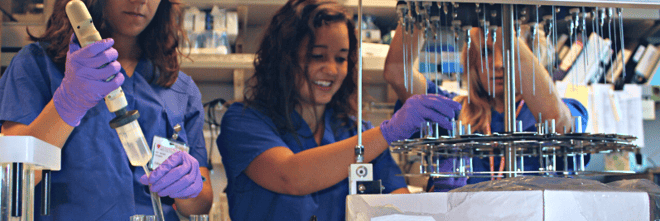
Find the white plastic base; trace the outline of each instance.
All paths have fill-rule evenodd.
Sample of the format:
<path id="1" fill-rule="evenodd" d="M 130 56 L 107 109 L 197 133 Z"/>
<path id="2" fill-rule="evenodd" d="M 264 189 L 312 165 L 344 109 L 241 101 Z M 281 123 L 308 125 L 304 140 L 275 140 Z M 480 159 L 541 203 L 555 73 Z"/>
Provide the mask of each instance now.
<path id="1" fill-rule="evenodd" d="M 60 171 L 61 157 L 61 149 L 55 146 L 31 136 L 2 136 L 0 133 L 0 164 L 5 163 L 11 163 L 18 162 L 27 164 L 31 164 L 37 169 L 46 169 L 56 171 Z"/>
<path id="2" fill-rule="evenodd" d="M 373 165 L 369 163 L 363 163 L 359 164 L 357 163 L 355 164 L 351 164 L 349 170 L 349 194 L 357 194 L 357 181 L 373 181 Z"/>

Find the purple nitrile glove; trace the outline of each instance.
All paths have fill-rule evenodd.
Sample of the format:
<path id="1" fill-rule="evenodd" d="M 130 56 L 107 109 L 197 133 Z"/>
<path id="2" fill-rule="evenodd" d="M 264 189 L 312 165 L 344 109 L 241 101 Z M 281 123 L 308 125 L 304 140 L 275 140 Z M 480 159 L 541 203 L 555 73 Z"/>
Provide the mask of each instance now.
<path id="1" fill-rule="evenodd" d="M 61 118 L 68 124 L 75 127 L 79 125 L 80 121 L 87 111 L 96 105 L 108 94 L 123 84 L 124 78 L 122 74 L 117 74 L 120 70 L 122 66 L 116 60 L 118 56 L 118 52 L 112 47 L 114 40 L 110 38 L 91 44 L 81 49 L 74 34 L 70 40 L 65 67 L 65 73 L 61 84 L 56 90 L 53 96 L 54 105 Z M 114 74 L 117 76 L 109 82 L 104 81 Z M 104 64 L 108 64 L 100 69 Z"/>
<path id="2" fill-rule="evenodd" d="M 445 97 L 438 95 L 430 94 L 428 95 L 414 95 L 409 98 L 398 111 L 394 114 L 390 120 L 386 120 L 381 123 L 380 128 L 384 138 L 390 144 L 395 141 L 406 139 L 419 130 L 421 124 L 428 121 L 438 123 L 440 127 L 447 129 L 451 128 L 451 119 L 455 117 L 455 113 L 461 109 L 461 104 Z"/>
<path id="3" fill-rule="evenodd" d="M 467 177 L 438 177 L 434 178 L 430 176 L 428 181 L 429 189 L 432 185 L 434 192 L 447 192 L 454 189 L 467 185 Z M 458 167 L 459 158 L 447 158 L 441 157 L 437 166 L 439 172 L 456 172 L 454 167 Z M 465 161 L 469 160 L 469 158 L 464 158 Z"/>
<path id="4" fill-rule="evenodd" d="M 186 152 L 179 151 L 173 154 L 152 172 L 148 178 L 145 174 L 140 178 L 140 182 L 145 185 L 151 185 L 150 191 L 158 193 L 159 196 L 163 197 L 168 196 L 171 198 L 187 199 L 196 197 L 202 190 L 203 184 L 202 178 L 198 161 Z"/>

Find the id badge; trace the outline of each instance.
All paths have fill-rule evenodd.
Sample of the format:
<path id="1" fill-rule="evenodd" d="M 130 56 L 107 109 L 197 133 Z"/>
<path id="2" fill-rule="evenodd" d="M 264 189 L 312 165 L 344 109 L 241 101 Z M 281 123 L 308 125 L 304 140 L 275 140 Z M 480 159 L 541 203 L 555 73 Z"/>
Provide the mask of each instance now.
<path id="1" fill-rule="evenodd" d="M 152 144 L 152 158 L 149 164 L 149 169 L 154 170 L 173 154 L 178 151 L 183 151 L 188 153 L 189 147 L 184 143 L 179 142 L 168 139 L 158 136 L 154 136 Z"/>

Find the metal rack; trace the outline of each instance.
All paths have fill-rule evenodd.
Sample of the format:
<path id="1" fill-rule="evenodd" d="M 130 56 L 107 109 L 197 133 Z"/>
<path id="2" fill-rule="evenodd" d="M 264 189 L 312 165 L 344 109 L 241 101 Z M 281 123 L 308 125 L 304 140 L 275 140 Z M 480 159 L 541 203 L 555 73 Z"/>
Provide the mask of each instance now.
<path id="1" fill-rule="evenodd" d="M 400 23 L 404 30 L 404 60 L 411 59 L 404 72 L 408 83 L 412 72 L 412 50 L 405 48 L 406 36 L 411 33 L 416 25 L 427 32 L 436 32 L 443 28 L 452 32 L 458 42 L 463 37 L 469 39 L 469 30 L 473 27 L 489 28 L 486 24 L 502 27 L 503 50 L 504 68 L 505 133 L 488 135 L 463 133 L 463 127 L 459 121 L 454 127 L 453 136 L 440 136 L 428 131 L 438 131 L 428 124 L 422 127 L 422 138 L 402 140 L 391 144 L 391 151 L 397 153 L 420 155 L 420 174 L 403 174 L 407 176 L 461 177 L 492 177 L 496 173 L 502 173 L 506 177 L 532 173 L 548 176 L 569 176 L 599 174 L 605 173 L 585 170 L 584 156 L 588 154 L 622 151 L 633 151 L 639 147 L 631 143 L 636 137 L 617 134 L 594 134 L 573 132 L 555 133 L 554 120 L 537 125 L 538 132 L 523 132 L 516 129 L 515 103 L 516 61 L 514 51 L 516 27 L 523 22 L 531 22 L 536 16 L 535 24 L 544 23 L 550 32 L 555 31 L 557 19 L 555 6 L 576 6 L 577 10 L 571 10 L 570 17 L 571 31 L 586 33 L 586 18 L 594 22 L 607 20 L 619 23 L 623 28 L 621 8 L 660 8 L 660 1 L 615 1 L 599 0 L 595 1 L 547 0 L 477 1 L 467 0 L 447 2 L 425 1 L 399 1 L 397 8 Z M 505 158 L 505 168 L 503 172 L 474 171 L 472 165 L 473 158 L 500 156 Z M 538 157 L 541 167 L 538 171 L 522 171 L 525 157 Z M 443 171 L 438 167 L 440 159 L 453 160 L 453 168 L 449 171 Z M 564 161 L 564 168 L 558 168 L 554 165 L 559 161 Z M 620 30 L 621 45 L 623 49 L 623 32 Z M 545 16 L 543 21 L 537 20 L 543 12 Z M 573 163 L 571 170 L 568 164 L 569 158 Z M 425 32 L 425 38 L 432 37 Z M 493 12 L 489 16 L 485 11 Z M 461 9 L 463 13 L 454 12 Z M 546 10 L 540 13 L 539 8 Z M 472 11 L 478 14 L 471 16 Z"/>

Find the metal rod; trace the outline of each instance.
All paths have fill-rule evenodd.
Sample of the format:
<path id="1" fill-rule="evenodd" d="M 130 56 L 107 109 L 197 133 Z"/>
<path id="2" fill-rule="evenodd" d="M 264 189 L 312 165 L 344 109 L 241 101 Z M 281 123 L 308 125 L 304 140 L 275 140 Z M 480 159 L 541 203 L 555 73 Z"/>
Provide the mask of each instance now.
<path id="1" fill-rule="evenodd" d="M 466 67 L 467 75 L 467 80 L 468 101 L 468 105 L 470 102 L 470 92 L 469 94 L 470 88 L 470 64 L 470 58 L 469 53 L 470 55 L 471 41 L 471 34 L 470 34 L 472 26 L 467 26 L 465 30 L 466 30 L 466 38 L 467 50 L 468 52 L 466 58 L 467 56 L 467 63 Z"/>
<path id="2" fill-rule="evenodd" d="M 556 48 L 557 42 L 557 25 L 553 25 L 552 34 L 553 40 L 553 44 Z M 555 70 L 559 69 L 558 64 L 559 66 L 559 62 L 556 58 L 555 60 L 555 56 L 552 56 L 553 60 L 553 66 L 554 64 L 553 71 L 554 72 L 551 72 L 552 79 L 554 79 L 554 74 Z M 554 6 L 552 6 L 552 22 L 557 22 L 557 20 L 556 13 L 557 13 L 559 9 Z M 548 91 L 550 95 L 552 92 L 553 81 L 550 81 L 549 84 Z"/>
<path id="3" fill-rule="evenodd" d="M 615 18 L 613 26 L 613 35 L 614 41 L 613 39 L 612 43 L 614 46 L 614 52 L 611 54 L 613 54 L 615 58 L 611 64 L 610 63 L 611 67 L 610 69 L 612 70 L 611 75 L 611 82 L 615 83 L 614 74 L 614 70 L 618 69 L 617 68 L 618 63 L 616 59 L 618 57 L 617 55 L 619 51 L 618 45 L 617 42 L 618 37 L 616 24 L 617 20 Z M 614 13 L 613 16 L 615 16 Z M 612 9 L 615 10 L 617 9 Z"/>
<path id="4" fill-rule="evenodd" d="M 518 70 L 519 76 L 522 81 L 522 72 L 520 60 L 520 42 L 517 41 L 520 39 L 521 29 L 521 22 L 518 15 L 519 14 L 517 5 L 516 7 L 515 5 L 515 18 L 514 22 L 515 26 L 515 30 L 516 40 L 514 41 L 516 48 L 516 54 Z M 522 96 L 523 92 L 523 86 L 521 82 L 520 87 L 520 93 Z M 514 58 L 513 56 L 512 59 Z"/>
<path id="5" fill-rule="evenodd" d="M 0 221 L 9 221 L 11 218 L 12 199 L 13 171 L 12 167 L 12 163 L 5 163 L 0 165 Z"/>
<path id="6" fill-rule="evenodd" d="M 621 63 L 622 67 L 623 79 L 625 79 L 626 72 L 625 61 L 624 56 L 625 58 L 625 53 L 623 52 L 625 47 L 624 40 L 623 17 L 622 19 L 622 9 L 618 7 L 617 12 L 619 18 L 620 32 L 619 30 L 620 36 L 621 45 L 622 55 Z"/>
<path id="7" fill-rule="evenodd" d="M 483 30 L 484 34 L 484 42 L 483 46 L 484 51 L 484 55 L 487 56 L 489 55 L 488 50 L 487 42 L 489 31 L 489 21 L 488 23 L 485 19 L 485 12 L 486 10 L 484 8 L 484 26 Z M 490 64 L 488 57 L 486 57 L 486 69 L 488 85 L 487 87 L 488 91 L 488 95 L 491 95 L 491 91 L 490 74 Z"/>
<path id="8" fill-rule="evenodd" d="M 492 85 L 491 84 L 492 92 L 492 97 L 495 98 L 495 69 L 496 67 L 495 62 L 496 64 L 495 57 L 495 46 L 497 42 L 497 26 L 492 26 L 494 27 L 490 30 L 493 34 L 493 47 L 492 51 L 493 49 L 492 55 L 493 53 L 492 69 L 493 67 L 492 73 L 492 77 L 491 81 Z"/>
<path id="9" fill-rule="evenodd" d="M 404 88 L 408 89 L 407 76 L 408 76 L 407 57 L 407 40 L 406 35 L 407 37 L 408 22 L 405 14 L 402 16 L 404 17 L 402 23 L 402 33 L 400 33 L 402 37 L 403 60 L 403 64 L 404 72 L 403 70 L 404 78 Z"/>
<path id="10" fill-rule="evenodd" d="M 42 173 L 42 182 L 41 180 L 42 186 L 42 193 L 41 208 L 40 215 L 45 216 L 51 215 L 50 214 L 50 209 L 51 199 L 50 195 L 51 191 L 51 186 L 52 172 L 49 170 L 43 170 Z"/>
<path id="11" fill-rule="evenodd" d="M 444 66 L 443 49 L 444 42 L 443 41 L 443 36 L 444 34 L 442 30 L 442 26 L 440 21 L 438 21 L 437 25 L 438 29 L 437 31 L 439 36 L 440 48 L 438 49 L 440 54 L 440 70 L 441 76 L 445 74 Z M 438 2 L 438 7 L 442 7 L 440 5 Z M 436 78 L 436 80 L 436 85 L 438 82 Z M 436 92 L 437 94 L 437 89 Z"/>
<path id="12" fill-rule="evenodd" d="M 660 9 L 660 0 L 635 0 L 595 0 L 591 1 L 573 0 L 458 0 L 453 2 L 473 3 L 508 4 L 538 5 L 565 6 L 583 6 L 592 7 L 596 6 L 607 7 L 632 8 L 647 8 Z"/>
<path id="13" fill-rule="evenodd" d="M 35 172 L 32 164 L 24 164 L 21 172 L 23 175 L 22 188 L 21 186 L 22 196 L 21 200 L 22 204 L 22 212 L 21 220 L 28 221 L 34 221 L 34 188 L 35 184 L 34 175 Z"/>
<path id="14" fill-rule="evenodd" d="M 536 54 L 539 53 L 538 47 L 540 43 L 537 36 L 538 35 L 539 15 L 539 7 L 537 4 L 535 7 L 536 11 L 535 15 L 536 19 L 536 22 L 533 27 L 534 28 L 533 33 L 533 38 L 532 42 L 533 46 L 533 54 L 536 55 L 537 59 L 541 59 L 539 58 L 541 57 Z M 532 92 L 534 96 L 536 95 L 535 90 L 536 83 L 535 78 L 536 74 L 535 69 L 535 64 L 538 62 L 532 62 L 533 66 L 532 73 L 533 71 L 533 88 Z"/>
<path id="15" fill-rule="evenodd" d="M 582 21 L 581 26 L 582 26 L 581 30 L 582 36 L 582 42 L 585 48 L 589 48 L 587 47 L 589 43 L 588 38 L 589 37 L 587 32 L 586 23 L 586 17 L 587 15 L 585 7 L 582 7 Z M 585 71 L 587 71 L 586 68 L 587 67 L 586 65 L 588 61 L 590 61 L 589 57 L 588 56 L 589 53 L 584 53 L 585 56 L 584 57 Z M 579 19 L 579 13 L 578 15 L 578 21 Z"/>
<path id="16" fill-rule="evenodd" d="M 504 82 L 505 85 L 504 90 L 505 115 L 504 120 L 505 128 L 505 132 L 510 133 L 515 132 L 515 96 L 516 92 L 515 85 L 515 59 L 509 59 L 514 56 L 510 56 L 503 64 L 505 69 Z M 514 23 L 513 10 L 514 5 L 502 5 L 502 14 L 503 20 L 502 27 L 503 51 L 510 55 L 512 47 L 515 43 Z M 510 171 L 515 171 L 515 158 L 516 160 L 515 151 L 512 145 L 507 145 L 505 149 L 505 170 Z M 515 174 L 506 174 L 505 176 L 510 177 L 515 176 Z"/>
<path id="17" fill-rule="evenodd" d="M 362 57 L 362 0 L 359 0 L 358 3 L 358 36 L 358 61 L 357 94 L 358 92 L 357 99 L 358 110 L 357 117 L 357 136 L 358 140 L 355 149 L 355 158 L 357 163 L 362 163 L 363 159 L 364 147 L 362 144 L 362 95 L 363 97 L 362 90 L 363 66 Z"/>
<path id="18" fill-rule="evenodd" d="M 23 185 L 22 186 L 23 176 L 23 163 L 12 163 L 13 182 L 12 191 L 12 200 L 13 202 L 11 212 L 13 217 L 18 217 L 22 216 L 22 210 L 21 206 L 23 206 L 17 202 L 21 202 L 22 195 L 22 191 L 20 190 Z"/>
<path id="19" fill-rule="evenodd" d="M 480 62 L 481 74 L 483 77 L 484 68 L 483 70 L 484 63 L 483 58 L 485 54 L 482 54 L 481 52 L 481 48 L 485 47 L 485 44 L 486 39 L 485 38 L 482 42 L 482 35 L 479 35 L 479 39 L 478 39 L 480 47 L 480 52 L 479 50 L 480 58 Z M 482 23 L 482 29 L 485 33 L 485 28 L 484 30 L 485 25 L 485 8 L 484 11 L 484 20 L 480 22 Z M 480 12 L 478 10 L 477 12 L 477 17 L 479 17 L 478 13 Z M 476 9 L 481 10 L 479 6 L 476 7 L 478 8 Z M 470 79 L 467 80 L 470 81 Z M 484 44 L 482 44 L 483 42 Z"/>
<path id="20" fill-rule="evenodd" d="M 438 82 L 439 73 L 438 58 L 439 50 L 437 45 L 438 39 L 439 23 L 438 25 L 439 20 L 439 16 L 432 16 L 431 18 L 433 30 L 434 30 L 433 36 L 433 40 L 434 56 L 435 60 L 434 65 L 435 71 L 434 86 L 437 86 Z M 435 90 L 437 95 L 439 90 Z"/>

